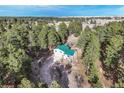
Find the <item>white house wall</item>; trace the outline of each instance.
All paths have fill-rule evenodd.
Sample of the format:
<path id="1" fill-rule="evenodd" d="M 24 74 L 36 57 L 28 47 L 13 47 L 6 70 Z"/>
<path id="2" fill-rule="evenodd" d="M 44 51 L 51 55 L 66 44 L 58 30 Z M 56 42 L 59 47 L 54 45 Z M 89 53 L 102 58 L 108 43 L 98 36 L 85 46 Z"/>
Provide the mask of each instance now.
<path id="1" fill-rule="evenodd" d="M 54 63 L 56 61 L 60 61 L 63 57 L 64 56 L 64 52 L 58 49 L 54 49 Z"/>
<path id="2" fill-rule="evenodd" d="M 54 54 L 58 54 L 63 55 L 64 53 L 62 50 L 58 49 L 54 49 Z"/>
<path id="3" fill-rule="evenodd" d="M 54 62 L 55 62 L 59 61 L 63 59 L 69 61 L 74 60 L 74 56 L 77 55 L 75 54 L 72 56 L 68 56 L 67 54 L 63 54 L 65 53 L 61 50 L 59 49 L 54 49 Z"/>

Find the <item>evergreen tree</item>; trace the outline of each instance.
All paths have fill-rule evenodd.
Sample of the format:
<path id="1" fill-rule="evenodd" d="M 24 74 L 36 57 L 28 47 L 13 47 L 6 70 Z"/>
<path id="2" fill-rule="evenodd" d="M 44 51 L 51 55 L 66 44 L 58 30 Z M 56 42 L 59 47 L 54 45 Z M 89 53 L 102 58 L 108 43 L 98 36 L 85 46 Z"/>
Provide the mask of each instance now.
<path id="1" fill-rule="evenodd" d="M 79 36 L 81 31 L 82 31 L 82 23 L 79 21 L 73 21 L 71 22 L 70 23 L 68 29 L 70 34 L 73 34 L 74 32 L 75 36 Z"/>
<path id="2" fill-rule="evenodd" d="M 51 86 L 50 84 L 50 88 L 61 88 L 61 87 L 58 83 L 57 81 L 52 81 Z"/>
<path id="3" fill-rule="evenodd" d="M 39 33 L 38 38 L 38 39 L 40 47 L 46 49 L 48 46 L 48 35 L 47 37 L 48 33 L 48 29 L 44 29 Z"/>
<path id="4" fill-rule="evenodd" d="M 62 42 L 65 43 L 66 40 L 69 34 L 68 31 L 67 27 L 65 23 L 61 23 L 59 26 L 59 32 L 58 33 L 60 37 Z"/>
<path id="5" fill-rule="evenodd" d="M 106 71 L 108 76 L 112 77 L 117 79 L 119 76 L 118 77 L 119 72 L 118 71 L 120 67 L 119 66 L 120 63 L 123 64 L 123 60 L 121 60 L 121 57 L 123 45 L 123 37 L 119 35 L 114 35 L 116 36 L 112 36 L 112 37 L 109 42 L 109 43 L 106 48 L 106 58 L 104 62 L 104 63 L 106 67 Z"/>
<path id="6" fill-rule="evenodd" d="M 17 86 L 20 88 L 33 88 L 34 86 L 34 84 L 30 82 L 27 78 L 23 78 L 21 81 L 21 83 Z"/>
<path id="7" fill-rule="evenodd" d="M 54 47 L 60 43 L 60 39 L 56 31 L 49 31 L 48 34 L 48 45 L 49 49 L 53 48 Z"/>

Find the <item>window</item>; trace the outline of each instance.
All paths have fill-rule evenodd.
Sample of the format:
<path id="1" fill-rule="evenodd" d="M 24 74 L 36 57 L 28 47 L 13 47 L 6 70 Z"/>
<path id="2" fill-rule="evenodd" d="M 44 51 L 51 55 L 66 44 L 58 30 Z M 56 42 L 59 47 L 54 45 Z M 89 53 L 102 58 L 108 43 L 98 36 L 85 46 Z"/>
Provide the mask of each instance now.
<path id="1" fill-rule="evenodd" d="M 62 51 L 59 52 L 62 53 Z"/>

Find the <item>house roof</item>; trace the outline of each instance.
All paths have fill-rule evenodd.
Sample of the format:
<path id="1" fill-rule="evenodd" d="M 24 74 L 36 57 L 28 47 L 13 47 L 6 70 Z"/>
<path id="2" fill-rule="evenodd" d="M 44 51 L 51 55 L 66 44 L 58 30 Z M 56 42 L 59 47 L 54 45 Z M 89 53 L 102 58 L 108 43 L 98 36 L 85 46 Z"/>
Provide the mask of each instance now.
<path id="1" fill-rule="evenodd" d="M 55 48 L 58 49 L 62 50 L 65 54 L 73 56 L 75 52 L 74 50 L 70 49 L 70 47 L 68 45 L 65 44 L 59 45 Z"/>

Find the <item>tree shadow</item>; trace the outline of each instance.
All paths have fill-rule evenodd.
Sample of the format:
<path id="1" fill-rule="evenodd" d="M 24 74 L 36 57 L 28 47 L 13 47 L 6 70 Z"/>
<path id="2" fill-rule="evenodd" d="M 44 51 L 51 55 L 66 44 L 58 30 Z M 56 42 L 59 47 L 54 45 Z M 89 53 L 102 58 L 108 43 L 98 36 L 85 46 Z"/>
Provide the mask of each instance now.
<path id="1" fill-rule="evenodd" d="M 50 68 L 50 72 L 52 80 L 54 80 L 58 81 L 60 85 L 64 88 L 68 88 L 68 86 L 69 82 L 67 73 L 64 67 L 64 65 L 59 64 L 55 64 Z"/>

